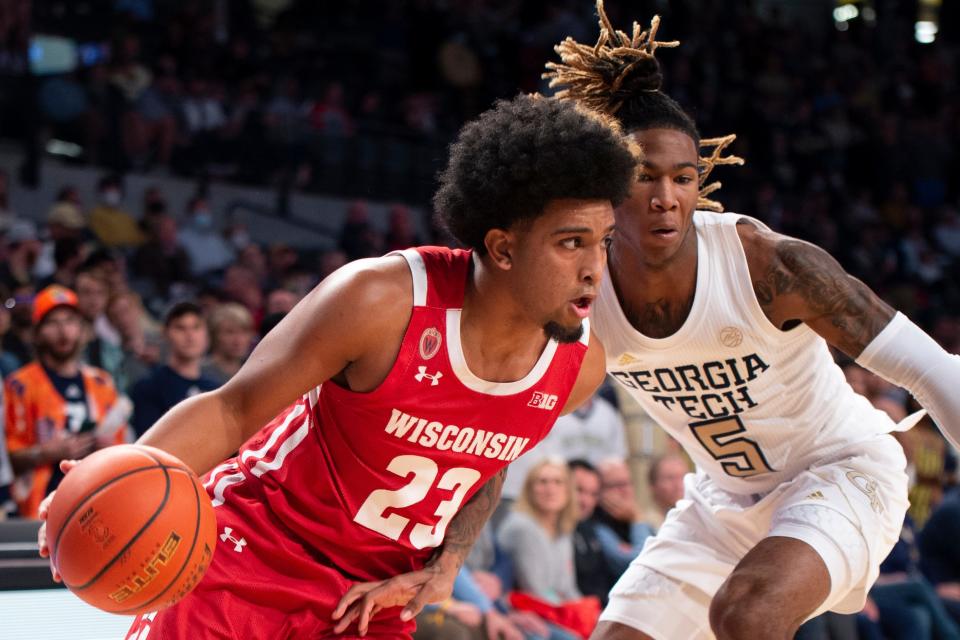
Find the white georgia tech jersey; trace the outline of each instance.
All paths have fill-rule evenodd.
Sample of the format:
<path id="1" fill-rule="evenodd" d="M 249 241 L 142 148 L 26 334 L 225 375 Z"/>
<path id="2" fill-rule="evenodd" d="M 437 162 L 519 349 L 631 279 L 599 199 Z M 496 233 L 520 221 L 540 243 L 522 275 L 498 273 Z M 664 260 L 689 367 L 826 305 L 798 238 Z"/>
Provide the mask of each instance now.
<path id="1" fill-rule="evenodd" d="M 693 218 L 698 244 L 696 293 L 688 318 L 676 333 L 660 340 L 648 337 L 635 330 L 622 311 L 609 274 L 604 278 L 593 314 L 593 329 L 607 350 L 607 370 L 686 451 L 702 470 L 726 491 L 744 494 L 764 493 L 845 447 L 895 429 L 892 420 L 849 387 L 841 369 L 834 363 L 825 341 L 804 323 L 786 332 L 770 324 L 756 299 L 745 255 L 736 227 L 741 215 L 696 211 Z"/>

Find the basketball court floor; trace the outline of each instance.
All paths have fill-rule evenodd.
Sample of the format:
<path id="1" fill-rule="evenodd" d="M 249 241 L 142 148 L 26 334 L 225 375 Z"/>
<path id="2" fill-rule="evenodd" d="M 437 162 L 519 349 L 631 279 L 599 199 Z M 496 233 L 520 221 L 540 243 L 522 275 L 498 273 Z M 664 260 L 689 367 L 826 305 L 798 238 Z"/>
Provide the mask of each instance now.
<path id="1" fill-rule="evenodd" d="M 108 614 L 88 605 L 64 588 L 12 591 L 0 591 L 0 620 L 4 620 L 1 636 L 3 640 L 113 640 L 122 639 L 133 621 L 133 617 Z"/>

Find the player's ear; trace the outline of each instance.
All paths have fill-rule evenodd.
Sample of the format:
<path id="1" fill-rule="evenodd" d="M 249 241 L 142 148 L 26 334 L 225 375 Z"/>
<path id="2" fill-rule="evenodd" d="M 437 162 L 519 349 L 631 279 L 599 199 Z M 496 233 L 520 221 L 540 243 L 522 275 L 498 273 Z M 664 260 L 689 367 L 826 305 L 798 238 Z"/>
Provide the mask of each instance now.
<path id="1" fill-rule="evenodd" d="M 512 265 L 512 260 L 511 251 L 515 240 L 514 233 L 502 229 L 494 228 L 487 231 L 484 242 L 487 252 L 491 259 L 496 265 L 504 270 L 509 270 Z"/>

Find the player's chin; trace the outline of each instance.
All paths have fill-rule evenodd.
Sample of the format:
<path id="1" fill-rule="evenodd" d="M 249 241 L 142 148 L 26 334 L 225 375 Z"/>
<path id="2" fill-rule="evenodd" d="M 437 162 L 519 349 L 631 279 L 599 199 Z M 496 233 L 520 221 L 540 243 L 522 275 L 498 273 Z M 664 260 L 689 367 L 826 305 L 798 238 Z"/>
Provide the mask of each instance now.
<path id="1" fill-rule="evenodd" d="M 583 322 L 579 318 L 574 321 L 566 320 L 562 322 L 561 321 L 551 320 L 544 325 L 544 331 L 547 337 L 555 340 L 561 343 L 575 343 L 582 337 L 584 330 Z"/>

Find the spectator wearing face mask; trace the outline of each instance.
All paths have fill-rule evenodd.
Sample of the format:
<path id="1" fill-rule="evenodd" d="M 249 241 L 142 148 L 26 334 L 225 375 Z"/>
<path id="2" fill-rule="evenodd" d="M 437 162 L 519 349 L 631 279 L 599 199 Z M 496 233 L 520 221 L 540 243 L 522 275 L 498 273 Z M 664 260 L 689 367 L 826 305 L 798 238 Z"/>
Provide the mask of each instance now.
<path id="1" fill-rule="evenodd" d="M 119 176 L 109 175 L 102 178 L 98 184 L 98 203 L 91 212 L 89 226 L 101 243 L 108 248 L 130 248 L 139 246 L 145 241 L 145 237 L 138 224 L 137 220 L 128 212 L 122 208 L 123 191 Z"/>
<path id="2" fill-rule="evenodd" d="M 234 250 L 215 226 L 213 216 L 207 199 L 201 196 L 189 200 L 186 221 L 178 236 L 180 245 L 186 252 L 189 257 L 193 275 L 202 276 L 226 268 L 234 259 Z"/>

